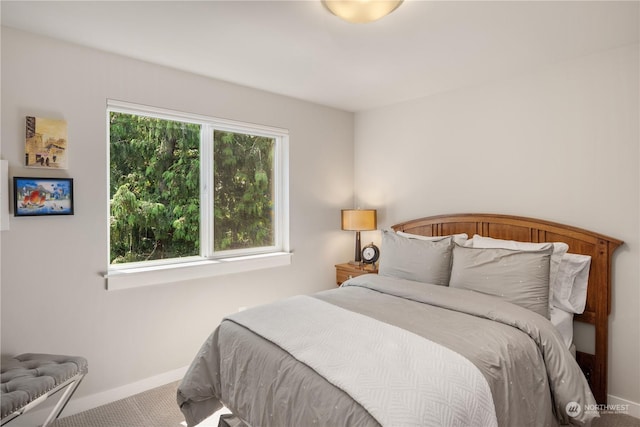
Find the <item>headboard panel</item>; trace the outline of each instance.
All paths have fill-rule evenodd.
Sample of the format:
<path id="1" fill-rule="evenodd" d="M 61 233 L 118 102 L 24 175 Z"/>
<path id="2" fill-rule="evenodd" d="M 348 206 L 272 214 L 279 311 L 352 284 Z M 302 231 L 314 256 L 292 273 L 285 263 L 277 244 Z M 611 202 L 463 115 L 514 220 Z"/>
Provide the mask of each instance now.
<path id="1" fill-rule="evenodd" d="M 528 242 L 566 242 L 569 246 L 569 252 L 591 256 L 586 308 L 583 314 L 575 316 L 575 320 L 595 325 L 595 355 L 578 352 L 577 359 L 589 382 L 597 403 L 606 404 L 607 398 L 607 356 L 608 334 L 608 316 L 611 310 L 611 262 L 613 251 L 624 242 L 619 240 L 579 228 L 537 219 L 516 216 L 493 214 L 453 214 L 434 216 L 409 221 L 391 226 L 394 230 L 426 236 L 440 236 L 452 234 L 466 233 L 471 237 L 475 234 L 500 239 Z"/>

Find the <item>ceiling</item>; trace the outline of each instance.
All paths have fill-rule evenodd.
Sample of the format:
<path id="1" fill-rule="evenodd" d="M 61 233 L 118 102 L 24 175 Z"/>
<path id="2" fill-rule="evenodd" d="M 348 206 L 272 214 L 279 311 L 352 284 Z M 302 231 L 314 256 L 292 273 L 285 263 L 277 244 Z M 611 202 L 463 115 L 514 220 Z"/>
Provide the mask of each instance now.
<path id="1" fill-rule="evenodd" d="M 0 3 L 3 25 L 235 83 L 350 111 L 362 111 L 447 91 L 507 78 L 558 62 L 639 41 L 640 1 L 495 1 L 431 1 L 407 0 L 392 14 L 376 22 L 365 24 L 349 24 L 330 14 L 318 0 L 278 1 L 56 1 L 4 1 Z"/>

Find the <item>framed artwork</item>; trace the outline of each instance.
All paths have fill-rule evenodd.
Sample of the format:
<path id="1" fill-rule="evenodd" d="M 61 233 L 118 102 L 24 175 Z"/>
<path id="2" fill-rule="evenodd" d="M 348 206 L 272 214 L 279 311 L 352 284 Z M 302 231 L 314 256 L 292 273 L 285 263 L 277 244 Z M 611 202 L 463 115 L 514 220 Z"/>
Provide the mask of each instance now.
<path id="1" fill-rule="evenodd" d="M 25 155 L 25 165 L 28 167 L 62 169 L 67 169 L 67 155 L 68 151 L 67 126 L 66 121 L 26 116 Z"/>
<path id="2" fill-rule="evenodd" d="M 14 189 L 14 216 L 37 216 L 60 215 L 74 215 L 73 189 L 73 179 L 69 178 L 43 178 L 21 177 L 13 177 Z"/>

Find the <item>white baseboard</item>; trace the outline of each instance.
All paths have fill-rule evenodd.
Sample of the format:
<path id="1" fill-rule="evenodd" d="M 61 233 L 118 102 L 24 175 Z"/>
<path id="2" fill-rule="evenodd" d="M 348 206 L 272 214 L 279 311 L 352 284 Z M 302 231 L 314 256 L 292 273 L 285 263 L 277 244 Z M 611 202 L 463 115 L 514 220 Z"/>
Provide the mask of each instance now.
<path id="1" fill-rule="evenodd" d="M 625 413 L 634 417 L 640 418 L 640 403 L 633 402 L 613 395 L 608 395 L 608 404 L 610 411 L 615 411 L 619 413 Z"/>
<path id="2" fill-rule="evenodd" d="M 186 373 L 188 366 L 167 372 L 129 384 L 102 392 L 97 393 L 81 397 L 72 397 L 60 416 L 65 417 L 91 409 L 158 387 L 171 383 L 182 379 Z M 34 420 L 44 420 L 50 412 L 54 403 L 59 396 L 55 395 L 51 398 L 52 403 L 47 405 L 45 402 L 42 408 L 35 409 L 17 418 L 12 424 L 15 422 L 15 427 L 23 426 L 38 425 Z"/>
<path id="3" fill-rule="evenodd" d="M 188 366 L 184 367 L 129 384 L 102 392 L 75 399 L 71 399 L 64 411 L 64 416 L 68 416 L 110 403 L 169 383 L 182 379 L 186 373 Z"/>

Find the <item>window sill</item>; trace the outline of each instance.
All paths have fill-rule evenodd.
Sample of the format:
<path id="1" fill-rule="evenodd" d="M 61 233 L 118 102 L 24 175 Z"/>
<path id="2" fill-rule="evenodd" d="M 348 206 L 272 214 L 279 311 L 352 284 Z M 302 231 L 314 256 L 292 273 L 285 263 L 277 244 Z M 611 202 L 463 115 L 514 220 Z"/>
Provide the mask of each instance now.
<path id="1" fill-rule="evenodd" d="M 291 261 L 292 253 L 282 252 L 212 260 L 199 260 L 181 263 L 147 267 L 111 270 L 103 276 L 107 279 L 107 290 L 117 290 L 169 283 L 237 273 L 289 265 Z"/>

